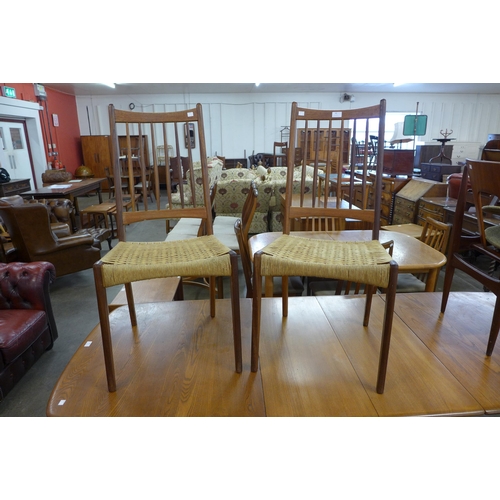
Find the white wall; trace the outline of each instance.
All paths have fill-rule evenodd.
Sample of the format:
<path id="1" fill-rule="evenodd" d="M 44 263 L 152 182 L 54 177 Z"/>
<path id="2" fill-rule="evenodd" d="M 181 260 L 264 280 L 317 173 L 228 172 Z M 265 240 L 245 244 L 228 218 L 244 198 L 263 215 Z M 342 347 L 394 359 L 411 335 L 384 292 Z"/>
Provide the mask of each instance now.
<path id="1" fill-rule="evenodd" d="M 111 103 L 119 109 L 128 109 L 130 103 L 135 103 L 135 111 L 166 111 L 188 109 L 200 102 L 203 106 L 207 150 L 208 154 L 218 154 L 230 158 L 248 156 L 253 152 L 272 152 L 273 142 L 280 140 L 280 131 L 285 125 L 289 125 L 291 102 L 296 101 L 303 107 L 327 109 L 342 109 L 363 107 L 378 103 L 384 97 L 387 101 L 387 111 L 414 114 L 418 103 L 419 113 L 428 115 L 427 135 L 419 138 L 422 143 L 440 136 L 440 130 L 453 130 L 452 137 L 461 142 L 475 142 L 486 143 L 489 133 L 500 133 L 500 95 L 462 94 L 421 94 L 399 93 L 385 95 L 377 93 L 357 93 L 355 103 L 340 103 L 338 93 L 266 94 L 247 94 L 135 95 L 80 97 L 76 98 L 81 135 L 94 135 L 109 134 L 109 126 L 107 106 Z"/>

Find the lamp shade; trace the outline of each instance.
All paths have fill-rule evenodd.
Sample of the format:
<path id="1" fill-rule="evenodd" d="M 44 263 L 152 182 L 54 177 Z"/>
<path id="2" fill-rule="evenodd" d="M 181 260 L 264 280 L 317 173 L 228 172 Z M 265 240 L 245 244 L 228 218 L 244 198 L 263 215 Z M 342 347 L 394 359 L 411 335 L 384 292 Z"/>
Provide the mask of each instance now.
<path id="1" fill-rule="evenodd" d="M 403 122 L 399 122 L 395 124 L 395 127 L 394 134 L 390 141 L 390 143 L 393 147 L 395 144 L 400 144 L 409 142 L 413 141 L 411 140 L 413 139 L 403 135 L 403 128 L 404 124 Z"/>

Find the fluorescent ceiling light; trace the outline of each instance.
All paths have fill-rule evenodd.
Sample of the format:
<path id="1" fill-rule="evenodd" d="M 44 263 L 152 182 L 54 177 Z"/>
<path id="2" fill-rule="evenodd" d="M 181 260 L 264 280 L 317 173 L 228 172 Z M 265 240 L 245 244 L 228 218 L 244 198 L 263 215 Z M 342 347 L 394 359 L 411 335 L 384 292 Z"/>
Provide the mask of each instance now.
<path id="1" fill-rule="evenodd" d="M 115 83 L 101 83 L 101 84 L 109 87 L 114 89 L 115 87 Z"/>

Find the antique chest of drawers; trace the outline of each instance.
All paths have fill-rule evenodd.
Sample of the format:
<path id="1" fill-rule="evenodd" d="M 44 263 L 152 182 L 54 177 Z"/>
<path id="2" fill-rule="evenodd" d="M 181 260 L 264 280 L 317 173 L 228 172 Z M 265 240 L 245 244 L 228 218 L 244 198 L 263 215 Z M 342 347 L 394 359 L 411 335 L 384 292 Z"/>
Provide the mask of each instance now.
<path id="1" fill-rule="evenodd" d="M 380 220 L 382 225 L 387 225 L 392 224 L 394 201 L 395 194 L 407 184 L 411 180 L 407 178 L 389 177 L 382 177 L 381 207 Z M 368 201 L 367 208 L 373 208 L 374 206 L 373 189 L 371 187 L 368 192 Z M 376 177 L 374 174 L 369 174 L 368 179 L 373 187 Z"/>
<path id="2" fill-rule="evenodd" d="M 450 207 L 456 207 L 457 200 L 453 198 L 443 197 L 422 197 L 419 202 L 418 216 L 417 223 L 423 225 L 426 218 L 429 217 L 441 222 L 445 222 L 445 208 Z"/>
<path id="3" fill-rule="evenodd" d="M 447 184 L 419 178 L 420 179 L 412 179 L 395 195 L 394 210 L 392 224 L 396 224 L 417 223 L 419 204 L 419 200 L 423 197 L 445 197 L 447 192 Z"/>
<path id="4" fill-rule="evenodd" d="M 420 169 L 421 167 L 421 177 L 423 178 L 441 182 L 443 181 L 443 176 L 461 172 L 461 166 L 457 165 L 453 165 L 441 163 L 422 163 Z"/>

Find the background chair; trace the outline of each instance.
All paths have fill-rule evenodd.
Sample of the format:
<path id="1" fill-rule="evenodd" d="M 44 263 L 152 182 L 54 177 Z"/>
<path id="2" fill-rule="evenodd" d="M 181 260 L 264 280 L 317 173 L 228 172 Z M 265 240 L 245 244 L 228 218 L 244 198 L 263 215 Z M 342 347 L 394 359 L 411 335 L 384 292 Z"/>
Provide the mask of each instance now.
<path id="1" fill-rule="evenodd" d="M 421 235 L 419 239 L 423 242 L 442 253 L 446 253 L 451 227 L 450 225 L 436 220 L 428 216 L 424 223 Z M 425 284 L 428 274 L 413 274 L 405 273 L 398 276 L 397 293 L 406 293 L 421 292 L 425 291 Z"/>
<path id="2" fill-rule="evenodd" d="M 367 285 L 365 312 L 363 323 L 367 327 L 375 287 L 386 289 L 385 312 L 376 388 L 378 394 L 384 391 L 394 307 L 398 267 L 384 247 L 378 241 L 379 236 L 383 159 L 380 153 L 377 164 L 377 179 L 375 189 L 375 210 L 365 210 L 354 207 L 351 202 L 344 202 L 340 183 L 338 183 L 334 199 L 329 199 L 326 189 L 322 195 L 318 193 L 320 160 L 317 155 L 313 162 L 314 176 L 311 193 L 305 194 L 305 171 L 307 164 L 305 154 L 301 166 L 295 168 L 292 160 L 288 154 L 288 163 L 283 234 L 265 248 L 254 254 L 251 371 L 258 371 L 262 291 L 262 277 L 283 276 L 314 276 L 363 283 Z M 290 134 L 290 148 L 294 150 L 299 129 L 316 130 L 322 127 L 343 129 L 352 128 L 354 139 L 358 130 L 365 130 L 364 139 L 367 144 L 371 120 L 377 124 L 379 138 L 384 136 L 386 102 L 382 100 L 379 105 L 361 109 L 336 111 L 301 108 L 292 102 Z M 289 233 L 293 220 L 309 217 L 331 217 L 344 221 L 348 218 L 361 221 L 372 228 L 371 241 L 336 241 L 329 238 L 299 238 Z M 325 165 L 326 179 L 330 178 L 333 154 L 344 159 L 343 141 L 334 144 L 334 134 L 328 134 L 328 142 L 325 148 L 326 158 L 320 159 Z M 351 165 L 349 200 L 353 199 L 354 176 L 356 156 L 354 150 L 349 154 Z M 283 278 L 283 316 L 288 316 L 288 298 L 287 281 Z M 363 188 L 367 186 L 368 161 L 365 156 L 365 164 L 360 168 Z M 293 185 L 294 175 L 302 179 L 303 189 L 294 195 Z M 293 172 L 297 169 L 304 169 L 303 175 L 298 176 Z M 308 150 L 306 133 L 304 150 Z"/>
<path id="3" fill-rule="evenodd" d="M 113 105 L 109 105 L 109 113 L 114 173 L 116 183 L 116 212 L 118 244 L 93 266 L 107 378 L 108 389 L 111 393 L 117 389 L 111 338 L 111 327 L 106 291 L 109 286 L 125 285 L 131 324 L 136 327 L 137 320 L 131 283 L 136 281 L 175 276 L 204 277 L 209 276 L 210 292 L 210 316 L 215 317 L 215 305 L 216 278 L 229 275 L 231 284 L 232 320 L 236 372 L 242 372 L 241 336 L 237 254 L 218 241 L 213 234 L 208 165 L 203 124 L 202 107 L 199 103 L 195 108 L 176 112 L 156 113 L 144 113 L 116 110 Z M 144 204 L 143 209 L 138 210 L 133 198 L 131 210 L 124 211 L 121 184 L 121 169 L 118 142 L 118 135 L 125 134 L 128 146 L 125 152 L 129 182 L 132 186 L 134 176 L 130 135 L 132 130 L 141 136 L 147 133 L 153 154 L 151 170 L 156 203 L 149 205 L 146 190 L 146 168 L 143 151 L 139 150 L 137 157 L 142 183 L 141 192 Z M 195 238 L 178 241 L 134 242 L 126 241 L 126 224 L 163 219 L 200 218 L 206 229 L 206 235 Z M 189 163 L 189 170 L 186 175 L 186 184 L 180 182 L 177 194 L 172 192 L 172 181 L 169 173 L 165 173 L 165 179 L 160 179 L 155 145 L 160 142 L 164 144 L 172 144 L 174 156 L 187 156 Z M 160 207 L 159 183 L 166 184 L 167 201 L 165 208 Z M 189 127 L 198 141 L 184 141 L 184 130 Z M 202 189 L 196 190 L 196 182 L 199 178 Z M 199 173 L 200 177 L 195 176 L 195 165 Z M 166 165 L 170 163 L 167 149 Z M 147 147 L 141 142 L 140 148 Z"/>
<path id="4" fill-rule="evenodd" d="M 459 269 L 476 280 L 496 295 L 496 299 L 486 352 L 487 357 L 492 355 L 500 327 L 500 280 L 487 271 L 484 271 L 468 260 L 471 252 L 487 257 L 494 264 L 500 263 L 500 208 L 497 204 L 500 197 L 500 162 L 467 159 L 463 172 L 450 241 L 445 274 L 441 307 L 441 312 L 445 313 L 455 269 Z M 473 235 L 463 234 L 462 229 L 465 209 L 467 202 L 467 192 L 469 185 L 472 191 L 478 225 L 479 234 Z M 485 226 L 485 212 L 489 217 L 498 218 L 498 225 Z"/>
<path id="5" fill-rule="evenodd" d="M 109 188 L 108 197 L 109 200 L 115 199 L 115 184 L 114 177 L 108 167 L 105 167 L 104 170 L 105 174 L 108 184 Z M 126 176 L 122 181 L 121 185 L 122 187 L 122 191 L 129 194 L 130 190 Z"/>
<path id="6" fill-rule="evenodd" d="M 3 220 L 15 251 L 15 261 L 26 262 L 46 261 L 52 263 L 55 267 L 57 276 L 61 276 L 90 268 L 100 258 L 101 244 L 90 232 L 84 230 L 66 237 L 58 238 L 51 229 L 49 214 L 46 206 L 40 203 L 26 204 L 16 206 L 0 205 L 0 216 Z M 102 229 L 99 233 L 109 236 L 111 231 Z"/>
<path id="7" fill-rule="evenodd" d="M 272 167 L 280 166 L 286 166 L 286 151 L 288 146 L 287 142 L 274 142 L 273 149 L 273 162 Z"/>

